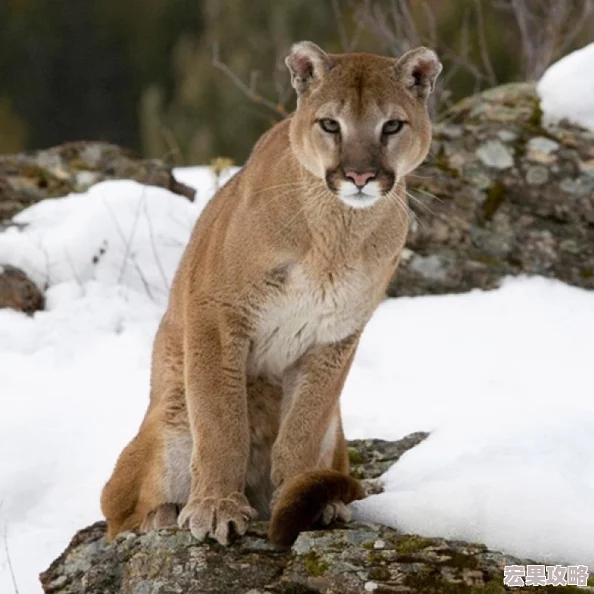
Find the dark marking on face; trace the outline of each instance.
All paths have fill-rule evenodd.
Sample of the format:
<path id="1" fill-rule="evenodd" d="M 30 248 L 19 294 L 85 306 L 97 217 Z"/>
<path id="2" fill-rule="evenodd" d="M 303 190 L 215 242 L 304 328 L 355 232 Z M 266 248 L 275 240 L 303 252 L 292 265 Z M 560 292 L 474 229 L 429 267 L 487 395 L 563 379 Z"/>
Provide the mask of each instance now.
<path id="1" fill-rule="evenodd" d="M 328 188 L 333 192 L 338 192 L 339 188 L 337 183 L 342 177 L 340 173 L 338 168 L 334 168 L 336 169 L 327 170 L 325 176 L 325 180 Z"/>
<path id="2" fill-rule="evenodd" d="M 364 82 L 364 74 L 360 73 L 356 79 L 356 94 L 357 102 L 356 109 L 355 113 L 360 117 L 363 111 L 364 99 L 363 95 L 365 86 Z"/>

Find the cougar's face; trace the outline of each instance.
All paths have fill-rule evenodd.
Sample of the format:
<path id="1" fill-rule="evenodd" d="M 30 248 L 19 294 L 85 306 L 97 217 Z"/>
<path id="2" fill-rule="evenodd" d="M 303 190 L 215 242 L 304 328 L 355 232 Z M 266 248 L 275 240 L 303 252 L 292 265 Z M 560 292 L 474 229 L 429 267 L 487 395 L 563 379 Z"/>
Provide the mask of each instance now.
<path id="1" fill-rule="evenodd" d="M 310 172 L 324 180 L 327 188 L 351 208 L 367 208 L 389 195 L 399 181 L 419 165 L 428 153 L 431 137 L 431 126 L 426 107 L 425 96 L 420 95 L 413 79 L 394 65 L 399 63 L 393 59 L 363 54 L 332 56 L 324 55 L 329 59 L 325 68 L 318 64 L 312 72 L 317 72 L 308 88 L 300 94 L 298 107 L 293 117 L 291 137 L 296 156 Z"/>

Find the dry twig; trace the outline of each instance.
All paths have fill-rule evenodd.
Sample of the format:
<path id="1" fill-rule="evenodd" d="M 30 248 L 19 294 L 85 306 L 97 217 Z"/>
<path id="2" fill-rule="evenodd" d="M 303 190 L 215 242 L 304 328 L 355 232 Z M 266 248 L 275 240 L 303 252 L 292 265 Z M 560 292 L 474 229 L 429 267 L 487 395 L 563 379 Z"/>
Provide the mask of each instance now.
<path id="1" fill-rule="evenodd" d="M 8 544 L 7 527 L 5 526 L 3 538 L 4 544 L 5 554 L 9 571 L 13 585 L 14 593 L 19 594 L 19 590 L 12 562 L 10 555 Z"/>
<path id="2" fill-rule="evenodd" d="M 212 60 L 212 65 L 223 72 L 235 85 L 240 91 L 256 104 L 262 105 L 272 111 L 273 113 L 282 118 L 286 117 L 287 113 L 285 106 L 281 103 L 276 103 L 264 97 L 257 92 L 256 86 L 258 77 L 257 73 L 252 72 L 250 76 L 250 85 L 245 84 L 229 67 L 229 66 L 220 60 L 220 53 L 218 44 L 213 45 Z"/>
<path id="3" fill-rule="evenodd" d="M 494 7 L 511 12 L 519 30 L 521 43 L 525 77 L 530 80 L 536 80 L 540 78 L 548 66 L 567 51 L 587 25 L 593 25 L 594 17 L 594 0 L 498 0 Z"/>

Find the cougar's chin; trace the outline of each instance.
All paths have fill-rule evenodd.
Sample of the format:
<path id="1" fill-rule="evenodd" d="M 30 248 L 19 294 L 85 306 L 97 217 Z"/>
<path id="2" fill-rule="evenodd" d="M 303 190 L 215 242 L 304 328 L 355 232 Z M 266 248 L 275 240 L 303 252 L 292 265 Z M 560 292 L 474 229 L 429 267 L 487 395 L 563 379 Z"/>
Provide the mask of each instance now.
<path id="1" fill-rule="evenodd" d="M 364 187 L 359 188 L 352 182 L 343 181 L 338 189 L 337 194 L 340 200 L 351 208 L 362 209 L 370 207 L 382 198 L 383 193 L 379 183 L 374 181 L 369 182 Z"/>

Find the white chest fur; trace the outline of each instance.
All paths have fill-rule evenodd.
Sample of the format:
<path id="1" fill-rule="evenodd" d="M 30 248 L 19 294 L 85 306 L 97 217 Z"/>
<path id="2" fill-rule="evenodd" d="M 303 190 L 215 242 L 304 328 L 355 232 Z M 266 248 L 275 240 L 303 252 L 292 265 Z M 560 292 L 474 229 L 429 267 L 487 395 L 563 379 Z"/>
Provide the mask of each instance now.
<path id="1" fill-rule="evenodd" d="M 371 278 L 366 274 L 362 267 L 336 277 L 329 274 L 324 281 L 314 281 L 303 268 L 296 266 L 290 270 L 283 292 L 273 297 L 262 310 L 248 363 L 248 369 L 251 374 L 258 375 L 263 374 L 277 378 L 312 346 L 340 341 L 359 329 L 367 320 L 374 309 L 376 289 Z"/>

